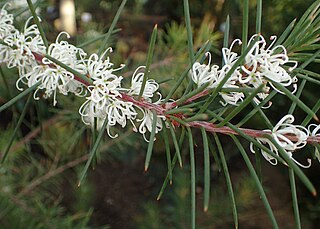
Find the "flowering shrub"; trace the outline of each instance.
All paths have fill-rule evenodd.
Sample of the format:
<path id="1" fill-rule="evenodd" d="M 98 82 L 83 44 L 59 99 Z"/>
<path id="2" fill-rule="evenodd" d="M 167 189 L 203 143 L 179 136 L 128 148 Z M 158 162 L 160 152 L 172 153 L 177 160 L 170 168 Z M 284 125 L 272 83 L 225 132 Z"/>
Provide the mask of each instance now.
<path id="1" fill-rule="evenodd" d="M 124 87 L 124 79 L 119 73 L 125 66 L 115 66 L 108 55 L 112 52 L 112 48 L 106 48 L 102 55 L 96 53 L 90 54 L 68 42 L 69 35 L 65 32 L 61 32 L 54 41 L 46 47 L 43 37 L 39 30 L 39 25 L 31 24 L 32 18 L 26 21 L 23 31 L 18 31 L 13 24 L 13 15 L 8 13 L 5 5 L 0 12 L 0 63 L 5 65 L 9 68 L 18 68 L 19 76 L 16 82 L 17 89 L 23 91 L 27 87 L 34 91 L 33 96 L 35 100 L 52 98 L 54 107 L 58 103 L 57 92 L 65 96 L 72 94 L 83 98 L 84 102 L 79 109 L 79 113 L 84 124 L 99 130 L 101 135 L 105 130 L 111 139 L 119 136 L 112 127 L 119 126 L 123 128 L 131 124 L 133 131 L 141 133 L 149 145 L 146 161 L 146 170 L 149 165 L 153 143 L 156 139 L 155 134 L 169 129 L 173 137 L 177 128 L 186 128 L 188 133 L 190 145 L 190 155 L 193 149 L 191 128 L 201 129 L 204 140 L 207 132 L 231 135 L 240 135 L 249 138 L 251 152 L 257 153 L 257 147 L 264 158 L 273 165 L 282 164 L 292 167 L 314 195 L 316 190 L 297 166 L 307 168 L 311 166 L 311 159 L 307 156 L 308 165 L 298 162 L 294 157 L 294 153 L 308 144 L 315 144 L 320 142 L 320 124 L 298 125 L 293 124 L 295 119 L 291 112 L 285 114 L 275 126 L 265 130 L 247 129 L 232 125 L 229 121 L 248 105 L 251 101 L 256 110 L 267 109 L 272 106 L 271 98 L 277 94 L 284 95 L 292 99 L 288 94 L 292 95 L 299 90 L 298 81 L 295 71 L 299 65 L 298 61 L 290 58 L 287 49 L 284 45 L 276 43 L 276 37 L 272 36 L 269 43 L 261 34 L 254 34 L 245 44 L 242 53 L 233 52 L 234 46 L 243 44 L 240 39 L 233 40 L 229 47 L 222 47 L 223 65 L 212 64 L 212 56 L 211 52 L 205 52 L 207 63 L 195 61 L 188 72 L 188 80 L 195 90 L 186 91 L 183 97 L 174 100 L 171 96 L 165 98 L 159 91 L 159 84 L 153 79 L 148 78 L 149 66 L 141 66 L 134 70 L 129 87 Z M 232 109 L 228 115 L 223 118 L 218 112 L 210 107 L 217 95 L 221 96 L 219 109 Z M 292 100 L 318 121 L 313 111 L 302 103 L 297 96 Z M 175 149 L 181 165 L 181 157 L 179 153 L 179 146 L 175 139 Z M 168 172 L 172 176 L 171 158 L 168 154 Z M 87 168 L 92 161 L 88 160 Z M 196 106 L 200 101 L 201 107 Z M 96 149 L 92 151 L 92 158 Z M 266 208 L 270 209 L 267 202 Z M 96 144 L 100 144 L 98 138 Z"/>

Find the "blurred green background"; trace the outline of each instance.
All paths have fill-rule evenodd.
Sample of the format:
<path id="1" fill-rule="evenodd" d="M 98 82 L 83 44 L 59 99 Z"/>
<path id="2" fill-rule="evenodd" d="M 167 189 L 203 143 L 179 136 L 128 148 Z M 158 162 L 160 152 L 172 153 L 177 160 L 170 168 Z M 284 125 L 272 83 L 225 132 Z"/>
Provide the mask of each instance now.
<path id="1" fill-rule="evenodd" d="M 187 148 L 182 151 L 184 164 L 183 168 L 175 168 L 173 184 L 167 187 L 163 196 L 158 202 L 156 199 L 167 171 L 164 148 L 160 134 L 156 141 L 149 171 L 144 173 L 144 160 L 147 144 L 140 135 L 132 132 L 132 128 L 118 129 L 119 137 L 112 140 L 105 135 L 92 168 L 82 185 L 77 187 L 78 177 L 84 165 L 91 146 L 91 130 L 83 125 L 77 112 L 84 99 L 59 95 L 57 107 L 53 107 L 51 100 L 33 101 L 6 161 L 0 168 L 0 228 L 140 228 L 145 229 L 180 228 L 189 228 L 190 210 L 188 152 Z M 126 64 L 121 74 L 129 79 L 134 69 L 145 63 L 148 44 L 154 25 L 158 24 L 159 31 L 151 73 L 151 77 L 159 81 L 177 78 L 188 64 L 187 36 L 184 21 L 182 0 L 129 0 L 117 26 L 121 31 L 114 35 L 110 44 L 115 50 L 110 56 L 115 65 Z M 241 37 L 241 22 L 242 2 L 237 0 L 189 0 L 193 28 L 194 42 L 194 50 L 198 49 L 208 40 L 212 41 L 213 62 L 220 64 L 224 24 L 227 14 L 231 20 L 230 40 Z M 209 212 L 203 213 L 203 159 L 200 133 L 195 132 L 197 146 L 196 151 L 197 185 L 197 228 L 233 228 L 233 219 L 224 177 L 218 162 L 211 158 L 211 199 Z M 239 212 L 240 227 L 248 229 L 272 227 L 258 194 L 242 159 L 233 145 L 228 143 L 229 139 L 222 137 L 234 188 Z M 87 0 L 75 0 L 77 32 L 69 42 L 79 45 L 106 32 L 121 1 Z M 262 170 L 263 184 L 281 228 L 294 228 L 294 222 L 289 181 L 287 169 L 282 166 L 274 167 L 263 161 Z M 299 18 L 313 1 L 309 0 L 263 0 L 262 31 L 266 38 L 272 35 L 279 35 L 294 18 Z M 319 198 L 313 198 L 298 181 L 299 201 L 303 228 L 316 228 L 320 215 Z M 36 1 L 46 30 L 48 40 L 53 42 L 59 31 L 59 1 Z M 25 103 L 26 98 L 0 114 L 0 153 L 4 150 Z M 0 105 L 19 93 L 15 87 L 16 70 L 8 69 L 1 65 L 0 94 Z M 21 1 L 10 1 L 16 15 L 16 26 L 21 27 L 29 14 L 26 5 Z M 279 99 L 269 112 L 270 118 L 276 122 L 287 105 L 285 100 Z M 319 187 L 319 165 L 315 163 L 311 169 L 305 171 L 317 187 Z M 250 1 L 250 35 L 255 31 L 255 1 Z M 101 40 L 82 47 L 89 53 L 96 52 L 101 44 Z M 170 81 L 161 85 L 162 94 L 166 94 L 171 85 Z M 257 118 L 250 123 L 258 129 L 262 125 Z M 176 94 L 177 98 L 183 91 L 184 84 Z"/>

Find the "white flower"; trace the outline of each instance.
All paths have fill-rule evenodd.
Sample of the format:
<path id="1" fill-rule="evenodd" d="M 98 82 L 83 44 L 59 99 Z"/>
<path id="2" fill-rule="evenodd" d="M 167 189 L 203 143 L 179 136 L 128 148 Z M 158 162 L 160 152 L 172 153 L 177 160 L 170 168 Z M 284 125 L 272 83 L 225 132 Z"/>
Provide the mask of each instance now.
<path id="1" fill-rule="evenodd" d="M 238 45 L 241 45 L 242 43 L 240 39 L 235 39 L 231 44 L 229 48 L 222 48 L 222 54 L 225 65 L 227 65 L 232 66 L 237 60 L 239 58 L 237 53 L 231 51 L 236 43 L 238 43 Z"/>
<path id="2" fill-rule="evenodd" d="M 199 62 L 195 62 L 192 67 L 192 71 L 190 71 L 191 77 L 192 79 L 199 87 L 205 83 L 209 83 L 208 88 L 216 88 L 219 84 L 226 76 L 231 69 L 231 65 L 226 64 L 219 71 L 219 66 L 214 65 L 210 68 L 211 58 L 211 54 L 207 51 L 206 55 L 209 59 L 207 64 L 200 64 Z M 220 102 L 224 105 L 230 104 L 233 105 L 238 105 L 238 102 L 243 100 L 244 96 L 243 92 L 219 92 L 225 102 Z M 239 77 L 240 72 L 236 70 L 227 80 L 223 86 L 223 88 L 238 88 L 237 81 Z M 235 54 L 231 52 L 226 49 L 224 53 L 225 58 L 235 59 Z M 230 64 L 233 61 L 229 60 Z"/>
<path id="3" fill-rule="evenodd" d="M 135 96 L 139 95 L 143 81 L 144 76 L 144 72 L 138 72 L 140 68 L 145 68 L 145 66 L 141 66 L 137 68 L 134 73 L 131 80 L 131 86 L 128 92 L 129 95 L 131 95 Z M 155 92 L 158 90 L 159 86 L 157 82 L 153 79 L 148 79 L 146 82 L 144 90 L 142 94 L 142 97 L 146 100 L 150 102 L 153 97 Z"/>
<path id="4" fill-rule="evenodd" d="M 143 136 L 145 140 L 145 141 L 149 142 L 145 135 L 147 130 L 148 131 L 150 132 L 152 131 L 153 117 L 153 113 L 149 110 L 146 109 L 141 111 L 143 111 L 143 118 L 141 119 L 136 120 L 142 123 L 140 124 L 139 128 L 139 131 Z M 166 119 L 165 116 L 161 116 L 157 115 L 156 125 L 155 132 L 156 134 L 161 131 L 163 127 L 162 120 L 164 121 Z"/>
<path id="5" fill-rule="evenodd" d="M 278 144 L 288 155 L 294 162 L 300 166 L 305 168 L 310 167 L 311 163 L 310 159 L 307 159 L 309 165 L 303 165 L 294 159 L 292 154 L 295 150 L 303 148 L 307 144 L 307 140 L 309 132 L 306 128 L 300 125 L 293 125 L 294 119 L 293 115 L 286 115 L 280 120 L 272 130 L 271 134 L 274 139 Z M 270 140 L 265 138 L 257 138 L 257 142 L 258 141 L 263 144 L 267 144 L 271 151 L 278 155 L 278 150 Z M 273 157 L 264 151 L 260 151 L 267 161 L 274 165 L 278 164 L 277 163 L 277 159 Z M 250 150 L 255 153 L 252 142 L 250 145 Z M 271 132 L 268 130 L 263 130 L 267 133 Z"/>
<path id="6" fill-rule="evenodd" d="M 53 93 L 53 105 L 56 105 L 57 102 L 56 97 L 57 90 L 62 94 L 66 95 L 70 92 L 80 96 L 85 93 L 83 86 L 83 84 L 75 80 L 73 74 L 60 66 L 55 64 L 46 57 L 42 58 L 42 62 L 32 67 L 32 70 L 30 70 L 26 73 L 21 75 L 20 79 L 17 82 L 17 86 L 19 90 L 18 83 L 22 82 L 26 84 L 30 87 L 40 82 L 41 82 L 34 94 L 35 99 L 40 99 L 36 96 L 37 90 L 44 90 L 45 94 L 44 97 L 49 98 Z M 69 37 L 67 33 L 63 32 L 58 35 L 55 43 L 51 44 L 48 48 L 48 55 L 62 62 L 67 65 L 76 70 L 78 69 L 78 62 L 77 55 L 84 56 L 86 55 L 84 51 L 72 45 L 65 41 L 59 41 L 62 34 L 66 34 Z M 34 28 L 33 28 L 27 30 L 29 34 Z M 37 53 L 41 52 L 41 50 L 38 50 Z M 34 55 L 31 53 L 32 57 Z"/>
<path id="7" fill-rule="evenodd" d="M 298 62 L 294 61 L 290 61 L 285 47 L 281 45 L 273 46 L 276 40 L 276 36 L 271 36 L 272 43 L 268 47 L 265 40 L 262 35 L 253 35 L 249 41 L 249 45 L 257 36 L 261 39 L 257 42 L 255 44 L 248 54 L 245 59 L 245 64 L 241 68 L 245 74 L 238 80 L 242 83 L 246 83 L 250 82 L 253 76 L 261 77 L 265 78 L 274 89 L 281 93 L 283 93 L 274 86 L 271 81 L 279 83 L 286 87 L 293 85 L 293 94 L 296 90 L 296 85 L 297 77 L 291 77 L 288 73 L 284 68 L 284 65 L 288 64 L 292 64 L 294 65 L 287 70 L 291 71 L 296 68 Z"/>
<path id="8" fill-rule="evenodd" d="M 8 68 L 18 67 L 20 75 L 23 77 L 23 74 L 27 71 L 23 68 L 27 68 L 32 65 L 35 65 L 36 63 L 33 53 L 45 53 L 45 47 L 41 38 L 40 33 L 35 24 L 29 26 L 29 23 L 32 18 L 29 18 L 25 24 L 23 33 L 16 31 L 5 37 L 4 42 L 12 48 L 9 52 L 6 60 Z"/>
<path id="9" fill-rule="evenodd" d="M 13 15 L 8 13 L 5 9 L 5 7 L 8 5 L 6 4 L 1 8 L 0 13 L 0 39 L 3 39 L 8 35 L 15 32 L 16 29 L 15 28 L 13 25 Z"/>
<path id="10" fill-rule="evenodd" d="M 311 123 L 308 127 L 308 129 L 310 136 L 320 136 L 320 125 L 312 124 Z"/>
<path id="11" fill-rule="evenodd" d="M 199 62 L 195 62 L 192 67 L 192 71 L 190 71 L 190 74 L 192 79 L 198 86 L 199 87 L 206 83 L 209 83 L 208 88 L 213 88 L 214 86 L 214 82 L 218 81 L 217 80 L 219 66 L 215 65 L 214 64 L 211 68 L 210 66 L 211 62 L 211 54 L 210 52 L 206 52 L 205 54 L 208 58 L 208 64 L 200 64 Z"/>

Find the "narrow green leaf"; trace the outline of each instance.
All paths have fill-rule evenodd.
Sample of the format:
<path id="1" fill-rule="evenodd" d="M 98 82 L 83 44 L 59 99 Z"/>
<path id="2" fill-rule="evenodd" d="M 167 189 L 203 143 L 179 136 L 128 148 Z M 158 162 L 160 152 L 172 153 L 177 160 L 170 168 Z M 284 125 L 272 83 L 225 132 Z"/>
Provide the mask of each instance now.
<path id="1" fill-rule="evenodd" d="M 37 26 L 41 37 L 44 44 L 47 49 L 48 47 L 48 42 L 45 35 L 43 28 L 41 25 L 39 18 L 36 13 L 35 10 L 35 8 L 31 0 L 27 0 L 27 2 L 34 20 Z"/>
<path id="2" fill-rule="evenodd" d="M 305 78 L 300 84 L 296 93 L 296 97 L 299 98 L 300 98 L 301 95 L 305 86 L 306 82 Z M 294 102 L 292 102 L 288 112 L 288 114 L 293 114 L 296 107 L 296 103 Z"/>
<path id="3" fill-rule="evenodd" d="M 163 133 L 162 135 L 164 140 L 165 146 L 166 155 L 167 159 L 167 166 L 169 175 L 169 179 L 171 185 L 172 183 L 172 168 L 171 159 L 170 146 L 168 136 L 167 129 L 165 125 L 165 123 L 163 123 Z"/>
<path id="4" fill-rule="evenodd" d="M 152 128 L 151 132 L 148 146 L 147 151 L 145 162 L 145 170 L 146 172 L 149 166 L 150 161 L 153 149 L 155 135 L 157 120 L 157 113 L 154 111 L 152 111 L 153 115 L 152 122 Z"/>
<path id="5" fill-rule="evenodd" d="M 281 91 L 290 99 L 294 102 L 304 111 L 310 115 L 314 116 L 315 115 L 313 111 L 298 98 L 294 95 L 293 95 L 291 91 L 290 91 L 285 87 L 281 84 L 274 81 L 271 82 Z"/>
<path id="6" fill-rule="evenodd" d="M 174 127 L 170 124 L 169 124 L 171 136 L 172 137 L 172 141 L 173 141 L 176 152 L 180 167 L 182 167 L 182 160 L 180 150 L 179 144 L 178 144 L 174 130 Z"/>
<path id="7" fill-rule="evenodd" d="M 28 97 L 27 101 L 20 116 L 12 134 L 4 151 L 2 156 L 1 161 L 0 163 L 2 164 L 5 160 L 6 159 L 11 147 L 13 142 L 16 137 L 18 131 L 23 121 L 27 111 L 32 98 L 32 94 L 31 93 Z"/>
<path id="8" fill-rule="evenodd" d="M 204 121 L 208 120 L 209 117 L 208 114 L 195 114 L 195 115 L 184 120 L 186 123 L 194 121 Z"/>
<path id="9" fill-rule="evenodd" d="M 260 34 L 261 32 L 261 27 L 262 11 L 262 0 L 257 0 L 257 5 L 256 20 L 256 34 Z"/>
<path id="10" fill-rule="evenodd" d="M 278 150 L 280 154 L 281 157 L 284 158 L 284 159 L 290 168 L 294 170 L 294 171 L 307 188 L 308 188 L 313 195 L 316 196 L 316 192 L 317 193 L 315 188 L 311 182 L 308 178 L 302 171 L 295 162 L 291 159 L 287 153 L 275 140 L 272 136 L 268 135 L 266 135 L 266 139 L 267 137 L 274 145 Z"/>
<path id="11" fill-rule="evenodd" d="M 311 83 L 318 85 L 320 85 L 320 81 L 310 77 L 309 76 L 298 73 L 296 76 L 301 79 L 305 80 Z"/>
<path id="12" fill-rule="evenodd" d="M 230 18 L 228 14 L 226 19 L 225 26 L 224 34 L 223 47 L 226 48 L 227 48 L 229 44 L 229 40 L 230 26 Z M 222 66 L 226 65 L 225 64 L 224 58 L 222 56 Z"/>
<path id="13" fill-rule="evenodd" d="M 262 155 L 261 151 L 257 149 L 257 148 L 258 147 L 254 146 L 256 149 L 255 150 L 255 154 L 256 170 L 257 174 L 259 179 L 262 185 L 262 168 L 261 163 Z"/>
<path id="14" fill-rule="evenodd" d="M 202 137 L 203 141 L 204 153 L 204 210 L 205 212 L 208 210 L 210 197 L 210 158 L 209 153 L 208 138 L 207 134 L 204 128 L 201 128 Z"/>
<path id="15" fill-rule="evenodd" d="M 166 177 L 164 181 L 157 197 L 157 200 L 160 200 L 169 181 L 169 172 L 168 172 Z M 179 149 L 180 149 L 184 141 L 186 132 L 185 128 L 182 128 L 182 130 L 179 141 Z M 172 170 L 174 169 L 178 156 L 177 157 L 178 153 L 176 151 L 172 161 Z"/>
<path id="16" fill-rule="evenodd" d="M 256 106 L 236 125 L 239 127 L 241 127 L 243 125 L 255 115 L 259 110 L 259 108 L 261 108 L 271 100 L 277 93 L 277 91 L 272 91 L 264 100 L 260 102 L 260 104 Z"/>
<path id="17" fill-rule="evenodd" d="M 80 186 L 87 173 L 89 167 L 94 157 L 102 139 L 102 137 L 106 129 L 107 123 L 108 123 L 108 119 L 106 118 L 104 121 L 102 128 L 100 130 L 95 143 L 90 153 L 89 152 L 89 157 L 85 165 L 84 169 L 83 169 L 79 179 L 78 187 Z"/>
<path id="18" fill-rule="evenodd" d="M 253 166 L 248 156 L 240 142 L 235 136 L 231 135 L 230 135 L 240 152 L 246 164 L 253 179 L 255 183 L 263 203 L 267 211 L 269 217 L 274 228 L 278 229 L 279 227 L 276 220 L 272 209 L 270 205 L 266 195 L 262 186 L 257 175 Z"/>
<path id="19" fill-rule="evenodd" d="M 98 56 L 100 57 L 102 55 L 106 48 L 108 44 L 109 40 L 110 37 L 113 32 L 114 29 L 117 23 L 121 13 L 127 1 L 128 0 L 123 0 L 120 5 L 114 18 L 111 24 L 103 42 L 99 50 L 98 51 Z"/>
<path id="20" fill-rule="evenodd" d="M 190 128 L 191 127 L 187 127 L 189 143 L 190 158 L 191 174 L 190 173 L 191 179 L 191 228 L 194 229 L 196 228 L 196 222 L 195 224 L 196 214 L 196 199 L 195 172 L 195 167 L 194 148 L 192 132 Z"/>
<path id="21" fill-rule="evenodd" d="M 210 138 L 208 138 L 209 148 L 213 156 L 214 160 L 215 161 L 219 172 L 221 172 L 221 163 L 218 155 L 216 151 Z"/>
<path id="22" fill-rule="evenodd" d="M 1 112 L 9 107 L 18 101 L 26 95 L 33 91 L 39 86 L 41 82 L 39 82 L 37 83 L 31 87 L 26 89 L 16 96 L 0 107 L 0 112 Z"/>
<path id="23" fill-rule="evenodd" d="M 236 229 L 238 228 L 238 216 L 236 204 L 231 179 L 228 168 L 226 159 L 225 158 L 223 149 L 220 141 L 217 134 L 215 132 L 213 135 L 216 143 L 221 160 L 224 174 L 225 175 L 228 192 L 230 199 L 232 207 L 232 211 L 234 220 L 235 226 Z"/>
<path id="24" fill-rule="evenodd" d="M 146 84 L 150 71 L 150 67 L 152 62 L 154 50 L 156 40 L 157 36 L 157 25 L 155 25 L 151 36 L 150 43 L 147 56 L 145 72 L 143 79 L 143 81 L 140 90 L 138 98 L 140 100 L 145 88 Z"/>
<path id="25" fill-rule="evenodd" d="M 227 115 L 222 122 L 217 125 L 217 127 L 219 127 L 223 126 L 228 122 L 247 106 L 247 105 L 251 103 L 253 99 L 261 90 L 264 86 L 262 83 L 258 88 L 257 88 L 244 100 L 236 108 L 232 110 L 232 112 Z"/>
<path id="26" fill-rule="evenodd" d="M 229 43 L 229 39 L 230 27 L 230 18 L 228 14 L 226 19 L 225 26 L 224 34 L 223 47 L 226 48 L 227 48 Z M 224 65 L 224 61 L 223 64 L 221 65 Z"/>
<path id="27" fill-rule="evenodd" d="M 188 50 L 189 54 L 190 64 L 192 64 L 196 61 L 195 60 L 193 49 L 193 39 L 191 23 L 190 16 L 189 8 L 189 4 L 188 0 L 183 0 L 184 8 L 184 13 L 186 26 L 187 32 L 188 46 Z"/>
<path id="28" fill-rule="evenodd" d="M 301 225 L 299 212 L 299 208 L 298 204 L 296 188 L 295 181 L 295 175 L 293 169 L 289 168 L 289 175 L 291 190 L 293 206 L 294 214 L 295 219 L 296 229 L 301 229 Z"/>
<path id="29" fill-rule="evenodd" d="M 297 19 L 294 19 L 287 27 L 278 39 L 274 45 L 275 48 L 278 45 L 282 44 L 283 42 L 287 37 L 292 30 Z"/>
<path id="30" fill-rule="evenodd" d="M 304 120 L 303 121 L 301 125 L 306 126 L 311 120 L 311 119 L 315 117 L 315 116 L 308 114 Z M 320 108 L 320 98 L 314 106 L 312 110 L 314 113 L 318 112 L 318 111 Z"/>
<path id="31" fill-rule="evenodd" d="M 242 23 L 243 21 L 242 28 L 242 54 L 247 46 L 248 38 L 248 30 L 249 12 L 249 0 L 243 0 L 243 16 Z"/>
<path id="32" fill-rule="evenodd" d="M 185 95 L 182 97 L 176 102 L 177 106 L 181 105 L 182 104 L 188 99 L 198 94 L 198 93 L 203 91 L 209 84 L 210 83 L 205 83 L 198 88 Z"/>
<path id="33" fill-rule="evenodd" d="M 193 110 L 194 109 L 190 108 L 180 107 L 182 108 L 177 108 L 166 111 L 165 114 L 169 114 L 168 115 L 172 114 L 183 113 L 192 112 Z"/>

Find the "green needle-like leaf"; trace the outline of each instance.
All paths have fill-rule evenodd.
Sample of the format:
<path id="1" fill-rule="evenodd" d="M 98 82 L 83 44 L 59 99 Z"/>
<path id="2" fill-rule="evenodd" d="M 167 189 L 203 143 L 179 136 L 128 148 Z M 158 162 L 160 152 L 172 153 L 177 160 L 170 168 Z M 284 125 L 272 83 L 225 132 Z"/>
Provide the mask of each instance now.
<path id="1" fill-rule="evenodd" d="M 193 39 L 191 23 L 190 16 L 189 8 L 189 4 L 188 0 L 184 0 L 183 2 L 184 6 L 184 12 L 186 27 L 187 31 L 188 47 L 189 56 L 190 60 L 190 64 L 193 64 L 195 61 L 194 53 L 193 48 Z"/>
<path id="2" fill-rule="evenodd" d="M 262 0 L 257 0 L 257 5 L 256 20 L 256 34 L 260 34 L 261 32 L 261 27 L 262 11 Z"/>
<path id="3" fill-rule="evenodd" d="M 232 135 L 230 135 L 232 139 L 233 139 L 243 158 L 255 183 L 263 203 L 267 211 L 268 215 L 271 220 L 273 227 L 273 228 L 278 229 L 279 227 L 276 220 L 272 209 L 270 205 L 266 195 L 262 186 L 257 175 L 253 166 L 248 156 L 239 140 L 236 137 Z"/>
<path id="4" fill-rule="evenodd" d="M 264 100 L 260 102 L 260 104 L 256 106 L 236 125 L 239 127 L 240 127 L 253 117 L 259 110 L 261 108 L 271 100 L 277 93 L 277 91 L 272 91 Z"/>
<path id="5" fill-rule="evenodd" d="M 171 159 L 170 146 L 168 137 L 167 128 L 165 127 L 165 123 L 163 123 L 163 133 L 162 135 L 164 140 L 165 146 L 166 155 L 167 159 L 167 168 L 168 168 L 170 184 L 172 184 L 172 168 Z"/>
<path id="6" fill-rule="evenodd" d="M 195 163 L 194 152 L 194 148 L 192 132 L 190 128 L 191 127 L 187 127 L 189 143 L 190 159 L 191 175 L 191 228 L 194 229 L 196 228 L 196 225 L 195 221 L 196 217 L 196 198 L 195 179 Z"/>
<path id="7" fill-rule="evenodd" d="M 225 158 L 225 154 L 223 150 L 222 146 L 217 134 L 215 132 L 213 135 L 216 143 L 221 160 L 223 170 L 226 180 L 227 187 L 231 203 L 232 207 L 232 211 L 234 220 L 235 226 L 236 229 L 238 228 L 238 216 L 236 204 L 233 189 L 231 179 L 228 168 L 226 159 Z"/>
<path id="8" fill-rule="evenodd" d="M 253 99 L 261 90 L 264 86 L 262 83 L 258 88 L 257 88 L 238 106 L 234 109 L 233 108 L 232 112 L 227 115 L 222 122 L 217 125 L 219 127 L 223 126 L 228 122 L 234 117 L 249 104 L 250 104 Z"/>
<path id="9" fill-rule="evenodd" d="M 25 105 L 17 123 L 11 136 L 7 146 L 4 151 L 1 159 L 1 163 L 3 163 L 7 157 L 8 154 L 13 142 L 16 137 L 18 131 L 23 121 L 28 108 L 32 98 L 32 94 L 31 93 L 28 97 L 27 101 Z"/>
<path id="10" fill-rule="evenodd" d="M 296 188 L 295 181 L 295 175 L 293 169 L 289 168 L 289 175 L 291 190 L 293 206 L 295 221 L 296 225 L 296 229 L 301 229 L 301 225 L 299 212 L 299 208 L 298 204 Z"/>
<path id="11" fill-rule="evenodd" d="M 6 109 L 15 103 L 28 94 L 33 91 L 39 86 L 41 82 L 39 82 L 32 86 L 33 87 L 28 88 L 16 96 L 0 107 L 0 113 L 4 110 Z"/>
<path id="12" fill-rule="evenodd" d="M 169 172 L 168 172 L 166 177 L 164 181 L 157 197 L 157 200 L 160 200 L 169 181 Z M 185 128 L 182 128 L 182 130 L 179 141 L 179 147 L 180 149 L 184 141 L 186 132 Z M 177 152 L 176 151 L 172 161 L 172 170 L 174 169 L 178 156 Z"/>
<path id="13" fill-rule="evenodd" d="M 100 130 L 95 143 L 89 155 L 89 157 L 83 170 L 80 176 L 79 183 L 78 182 L 78 187 L 80 186 L 84 178 L 87 173 L 89 167 L 94 157 L 102 139 L 102 137 L 105 132 L 108 121 L 107 117 L 104 121 L 102 128 Z"/>
<path id="14" fill-rule="evenodd" d="M 311 119 L 315 117 L 315 116 L 308 114 L 304 120 L 303 121 L 301 125 L 304 126 L 306 126 L 311 120 Z M 314 106 L 312 110 L 315 114 L 320 108 L 320 98 Z"/>
<path id="15" fill-rule="evenodd" d="M 202 137 L 203 141 L 204 155 L 204 210 L 205 212 L 208 210 L 210 197 L 210 160 L 209 153 L 208 138 L 207 134 L 204 128 L 201 128 Z"/>
<path id="16" fill-rule="evenodd" d="M 29 7 L 34 20 L 37 26 L 41 37 L 44 44 L 47 49 L 48 47 L 48 42 L 45 35 L 43 28 L 41 25 L 39 18 L 36 13 L 35 10 L 35 8 L 31 0 L 27 0 L 28 5 Z"/>
<path id="17" fill-rule="evenodd" d="M 294 94 L 281 84 L 274 81 L 271 82 L 281 91 L 290 99 L 294 102 L 304 111 L 310 115 L 314 116 L 315 115 L 313 111 L 306 105 L 297 97 Z"/>
<path id="18" fill-rule="evenodd" d="M 248 38 L 248 30 L 249 12 L 249 0 L 244 0 L 243 3 L 243 16 L 242 21 L 243 19 L 242 30 L 242 54 L 247 46 Z"/>
<path id="19" fill-rule="evenodd" d="M 153 115 L 152 122 L 152 128 L 151 132 L 148 146 L 147 151 L 145 162 L 145 171 L 147 171 L 150 162 L 153 149 L 155 135 L 157 120 L 157 113 L 154 111 L 152 111 Z"/>
<path id="20" fill-rule="evenodd" d="M 224 38 L 223 43 L 223 47 L 226 48 L 228 47 L 229 41 L 230 25 L 230 18 L 228 14 L 226 20 L 225 25 Z M 225 64 L 225 62 L 223 58 L 222 59 L 222 66 L 226 65 Z"/>
<path id="21" fill-rule="evenodd" d="M 154 26 L 154 27 L 150 41 L 150 43 L 147 56 L 145 72 L 139 94 L 138 99 L 141 99 L 142 96 L 145 88 L 146 84 L 150 71 L 150 67 L 152 62 L 154 51 L 155 44 L 157 36 L 157 25 Z"/>
<path id="22" fill-rule="evenodd" d="M 170 123 L 169 128 L 170 126 L 170 131 L 172 139 L 172 141 L 173 141 L 177 156 L 179 163 L 180 167 L 182 167 L 182 160 L 180 150 L 179 144 L 178 144 L 174 130 L 173 126 Z"/>
<path id="23" fill-rule="evenodd" d="M 101 56 L 105 50 L 108 45 L 109 39 L 111 35 L 112 34 L 120 16 L 123 9 L 127 1 L 128 0 L 123 0 L 120 5 L 114 18 L 111 24 L 104 40 L 99 50 L 98 51 L 98 56 L 101 57 Z"/>
<path id="24" fill-rule="evenodd" d="M 208 138 L 209 148 L 213 156 L 214 160 L 215 161 L 219 172 L 221 172 L 221 163 L 218 155 L 216 151 L 210 138 Z"/>
<path id="25" fill-rule="evenodd" d="M 283 43 L 283 42 L 287 37 L 292 30 L 296 21 L 296 19 L 294 19 L 287 27 L 279 38 L 274 45 L 274 47 Z"/>

